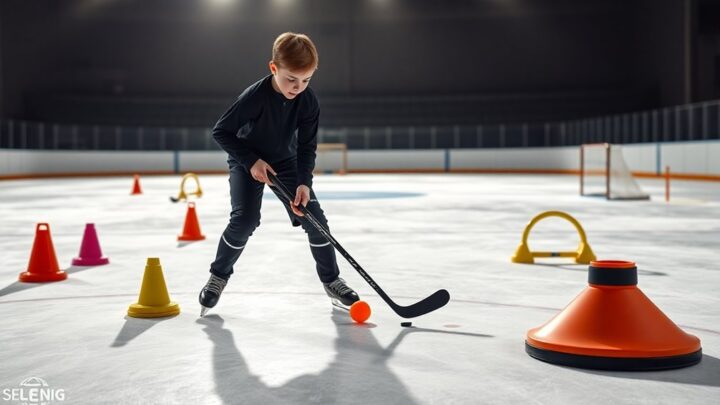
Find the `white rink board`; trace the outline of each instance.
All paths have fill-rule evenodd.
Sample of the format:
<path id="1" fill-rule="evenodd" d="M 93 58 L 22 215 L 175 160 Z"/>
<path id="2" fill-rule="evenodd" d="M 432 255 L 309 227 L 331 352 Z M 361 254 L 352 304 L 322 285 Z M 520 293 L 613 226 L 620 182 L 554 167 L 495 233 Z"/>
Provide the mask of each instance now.
<path id="1" fill-rule="evenodd" d="M 357 169 L 378 170 L 384 169 L 389 170 L 435 169 L 442 170 L 445 166 L 445 150 L 350 150 L 348 153 L 348 164 L 349 170 Z"/>
<path id="2" fill-rule="evenodd" d="M 450 154 L 450 169 L 523 169 L 540 170 L 544 169 L 551 170 L 578 170 L 579 166 L 578 147 L 563 147 L 561 148 L 520 148 L 498 149 L 451 149 Z"/>
<path id="3" fill-rule="evenodd" d="M 228 169 L 228 154 L 223 151 L 183 151 L 178 153 L 178 160 L 179 172 L 181 173 L 197 171 L 220 171 Z"/>
<path id="4" fill-rule="evenodd" d="M 146 151 L 133 152 L 95 151 L 62 151 L 8 150 L 0 150 L 0 175 L 24 175 L 58 173 L 71 173 L 154 172 L 223 171 L 227 170 L 227 154 L 222 151 L 184 151 L 180 152 Z M 463 149 L 413 150 L 348 150 L 348 170 L 433 170 L 442 171 L 447 169 L 482 170 L 579 170 L 579 147 L 557 147 L 550 148 Z M 720 141 L 634 144 L 621 145 L 626 162 L 632 171 L 637 172 L 663 174 L 666 165 L 670 166 L 672 173 L 720 176 Z M 329 164 L 338 159 L 338 154 L 329 157 Z"/>
<path id="5" fill-rule="evenodd" d="M 148 171 L 173 171 L 173 156 L 171 152 L 165 152 L 139 151 L 135 152 L 77 151 L 41 151 L 19 150 L 0 150 L 0 175 L 63 173 L 102 173 Z"/>

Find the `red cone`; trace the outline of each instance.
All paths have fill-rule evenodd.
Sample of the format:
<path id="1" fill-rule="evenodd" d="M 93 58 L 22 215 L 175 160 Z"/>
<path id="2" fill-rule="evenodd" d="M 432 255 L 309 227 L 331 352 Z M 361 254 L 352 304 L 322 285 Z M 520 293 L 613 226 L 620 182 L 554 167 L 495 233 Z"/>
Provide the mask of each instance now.
<path id="1" fill-rule="evenodd" d="M 48 223 L 38 223 L 36 229 L 36 233 L 27 270 L 19 275 L 19 280 L 23 282 L 43 282 L 60 281 L 67 278 L 67 272 L 60 271 L 53 244 Z"/>
<path id="2" fill-rule="evenodd" d="M 189 202 L 186 217 L 182 234 L 178 236 L 178 241 L 196 241 L 205 239 L 205 235 L 202 235 L 198 219 L 195 208 L 195 202 Z"/>
<path id="3" fill-rule="evenodd" d="M 134 177 L 133 187 L 131 193 L 131 195 L 135 195 L 142 194 L 142 190 L 140 184 L 140 176 L 136 174 Z"/>

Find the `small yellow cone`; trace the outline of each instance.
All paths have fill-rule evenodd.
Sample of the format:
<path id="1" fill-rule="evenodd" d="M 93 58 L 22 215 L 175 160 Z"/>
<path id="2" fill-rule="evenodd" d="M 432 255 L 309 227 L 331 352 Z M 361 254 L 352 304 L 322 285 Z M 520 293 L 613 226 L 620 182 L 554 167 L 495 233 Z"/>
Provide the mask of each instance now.
<path id="1" fill-rule="evenodd" d="M 180 309 L 178 304 L 170 301 L 159 258 L 149 258 L 148 257 L 138 302 L 130 305 L 128 309 L 128 315 L 132 317 L 145 318 L 165 317 L 179 314 Z"/>

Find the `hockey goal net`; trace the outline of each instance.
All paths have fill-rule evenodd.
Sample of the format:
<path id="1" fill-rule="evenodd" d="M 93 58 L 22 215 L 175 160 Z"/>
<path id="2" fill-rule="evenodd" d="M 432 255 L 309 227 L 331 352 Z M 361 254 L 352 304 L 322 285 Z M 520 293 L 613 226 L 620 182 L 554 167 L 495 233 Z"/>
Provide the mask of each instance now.
<path id="1" fill-rule="evenodd" d="M 318 143 L 316 151 L 315 172 L 320 173 L 329 173 L 346 174 L 348 170 L 347 145 L 343 143 Z"/>
<path id="2" fill-rule="evenodd" d="M 649 199 L 649 195 L 644 193 L 634 178 L 624 158 L 621 146 L 605 143 L 585 144 L 580 146 L 580 196 L 600 196 L 614 200 L 638 200 Z"/>

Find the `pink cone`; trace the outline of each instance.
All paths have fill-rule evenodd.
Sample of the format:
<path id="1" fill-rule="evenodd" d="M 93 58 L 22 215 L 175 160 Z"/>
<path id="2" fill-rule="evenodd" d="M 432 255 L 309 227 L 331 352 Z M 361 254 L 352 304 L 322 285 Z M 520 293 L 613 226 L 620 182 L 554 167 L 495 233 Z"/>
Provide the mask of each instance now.
<path id="1" fill-rule="evenodd" d="M 80 250 L 79 257 L 72 259 L 72 265 L 85 266 L 92 266 L 108 264 L 110 259 L 103 257 L 96 231 L 93 223 L 87 223 L 85 229 L 83 238 Z"/>

